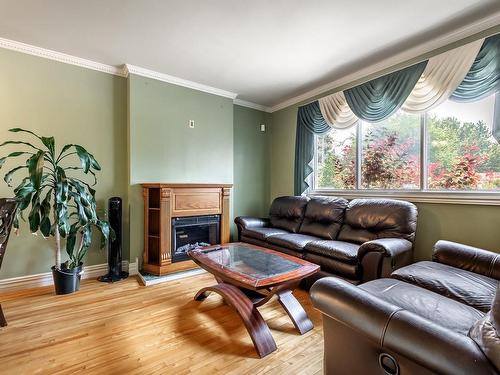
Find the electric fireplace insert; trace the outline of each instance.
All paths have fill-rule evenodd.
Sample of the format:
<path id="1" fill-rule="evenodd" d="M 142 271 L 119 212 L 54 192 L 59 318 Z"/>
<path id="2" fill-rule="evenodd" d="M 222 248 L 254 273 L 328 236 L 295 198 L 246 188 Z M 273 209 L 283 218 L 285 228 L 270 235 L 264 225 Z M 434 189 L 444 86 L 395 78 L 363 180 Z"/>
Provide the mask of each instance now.
<path id="1" fill-rule="evenodd" d="M 208 216 L 178 217 L 172 219 L 172 238 L 171 257 L 173 263 L 190 259 L 186 251 L 199 247 L 218 244 L 220 241 L 220 215 L 206 215 Z"/>

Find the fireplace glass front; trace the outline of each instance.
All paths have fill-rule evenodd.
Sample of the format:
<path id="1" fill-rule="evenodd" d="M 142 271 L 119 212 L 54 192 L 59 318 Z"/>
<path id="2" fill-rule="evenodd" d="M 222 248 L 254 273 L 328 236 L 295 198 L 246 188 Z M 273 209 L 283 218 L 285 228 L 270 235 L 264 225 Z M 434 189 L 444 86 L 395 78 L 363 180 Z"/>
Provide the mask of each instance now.
<path id="1" fill-rule="evenodd" d="M 198 247 L 218 244 L 220 241 L 220 215 L 210 215 L 206 216 L 182 217 L 172 218 L 172 252 L 171 256 L 172 262 L 184 261 L 189 259 L 187 252 L 189 250 Z"/>

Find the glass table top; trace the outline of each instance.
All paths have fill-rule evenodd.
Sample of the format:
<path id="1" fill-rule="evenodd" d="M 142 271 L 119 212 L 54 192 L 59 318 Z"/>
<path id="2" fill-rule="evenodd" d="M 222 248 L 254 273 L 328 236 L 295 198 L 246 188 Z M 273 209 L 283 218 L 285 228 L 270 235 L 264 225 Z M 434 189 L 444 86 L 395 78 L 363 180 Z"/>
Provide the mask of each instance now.
<path id="1" fill-rule="evenodd" d="M 302 267 L 301 264 L 272 253 L 268 253 L 254 248 L 235 244 L 236 245 L 226 246 L 217 249 L 209 250 L 200 250 L 200 253 L 212 261 L 221 265 L 230 270 L 250 277 L 256 279 L 265 279 L 293 271 Z"/>

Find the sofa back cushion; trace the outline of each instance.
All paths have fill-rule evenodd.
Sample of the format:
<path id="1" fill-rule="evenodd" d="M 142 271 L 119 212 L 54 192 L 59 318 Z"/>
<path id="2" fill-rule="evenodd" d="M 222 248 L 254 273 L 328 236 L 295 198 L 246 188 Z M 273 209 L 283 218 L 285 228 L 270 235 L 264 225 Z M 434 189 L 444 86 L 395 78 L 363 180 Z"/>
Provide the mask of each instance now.
<path id="1" fill-rule="evenodd" d="M 270 217 L 270 223 L 272 227 L 283 229 L 293 233 L 297 233 L 299 229 L 303 219 L 308 198 L 304 196 L 285 196 L 274 199 L 271 206 L 269 215 Z"/>
<path id="2" fill-rule="evenodd" d="M 348 205 L 348 201 L 342 198 L 334 197 L 323 197 L 318 196 L 314 197 L 311 197 L 307 205 L 303 221 L 299 231 L 301 233 L 332 240 L 335 240 L 343 222 L 345 209 Z"/>
<path id="3" fill-rule="evenodd" d="M 338 240 L 357 243 L 361 243 L 380 238 L 402 238 L 413 242 L 415 234 L 417 217 L 417 207 L 410 202 L 387 199 L 353 199 L 349 204 L 345 212 L 344 224 L 341 229 L 338 236 Z"/>

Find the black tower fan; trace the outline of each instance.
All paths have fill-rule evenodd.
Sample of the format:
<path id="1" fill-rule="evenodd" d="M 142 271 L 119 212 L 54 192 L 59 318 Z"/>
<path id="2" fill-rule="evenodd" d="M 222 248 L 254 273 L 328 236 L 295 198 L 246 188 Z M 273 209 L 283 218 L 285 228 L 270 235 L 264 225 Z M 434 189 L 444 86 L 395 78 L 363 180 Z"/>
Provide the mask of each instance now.
<path id="1" fill-rule="evenodd" d="M 108 262 L 109 270 L 108 274 L 98 278 L 99 281 L 106 282 L 114 282 L 128 277 L 128 272 L 122 271 L 122 199 L 118 197 L 111 197 L 108 202 L 109 222 L 111 227 L 115 233 L 115 240 L 108 240 Z"/>

